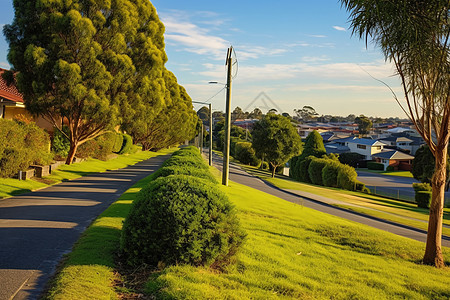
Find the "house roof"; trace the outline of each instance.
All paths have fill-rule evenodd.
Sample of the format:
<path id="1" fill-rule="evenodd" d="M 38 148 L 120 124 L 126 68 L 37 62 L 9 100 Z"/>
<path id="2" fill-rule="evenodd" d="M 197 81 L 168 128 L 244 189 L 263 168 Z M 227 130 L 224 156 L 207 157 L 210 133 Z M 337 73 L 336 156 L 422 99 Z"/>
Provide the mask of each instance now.
<path id="1" fill-rule="evenodd" d="M 348 139 L 348 143 L 352 143 L 364 145 L 375 146 L 379 146 L 386 145 L 386 144 L 381 142 L 377 140 L 368 139 L 358 138 L 357 139 L 349 140 Z"/>
<path id="2" fill-rule="evenodd" d="M 4 80 L 2 74 L 7 70 L 0 68 L 0 97 L 17 103 L 22 103 L 24 102 L 22 94 L 19 92 L 14 84 L 8 85 L 5 79 Z"/>
<path id="3" fill-rule="evenodd" d="M 395 128 L 394 128 L 386 130 L 387 132 L 392 133 L 401 133 L 407 131 L 412 131 L 412 129 L 411 128 L 397 127 Z"/>
<path id="4" fill-rule="evenodd" d="M 412 142 L 414 141 L 410 139 L 405 137 L 392 136 L 385 138 L 381 138 L 380 141 L 401 142 Z"/>
<path id="5" fill-rule="evenodd" d="M 389 159 L 389 160 L 393 159 L 400 160 L 410 160 L 414 159 L 414 156 L 409 155 L 399 151 L 393 150 L 391 151 L 383 151 L 379 153 L 371 155 L 374 157 L 385 159 Z"/>

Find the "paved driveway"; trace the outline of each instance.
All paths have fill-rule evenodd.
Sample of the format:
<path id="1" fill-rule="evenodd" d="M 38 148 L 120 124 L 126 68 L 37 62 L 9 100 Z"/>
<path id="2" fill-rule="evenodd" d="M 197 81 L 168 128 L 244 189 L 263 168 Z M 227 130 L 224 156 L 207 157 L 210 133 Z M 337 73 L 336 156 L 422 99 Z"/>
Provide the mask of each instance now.
<path id="1" fill-rule="evenodd" d="M 135 183 L 156 170 L 168 156 L 159 156 L 126 168 L 84 177 L 63 183 L 38 191 L 11 198 L 0 200 L 0 299 L 37 299 L 46 283 L 54 271 L 56 266 L 64 254 L 69 252 L 82 233 L 90 223 L 123 193 Z"/>

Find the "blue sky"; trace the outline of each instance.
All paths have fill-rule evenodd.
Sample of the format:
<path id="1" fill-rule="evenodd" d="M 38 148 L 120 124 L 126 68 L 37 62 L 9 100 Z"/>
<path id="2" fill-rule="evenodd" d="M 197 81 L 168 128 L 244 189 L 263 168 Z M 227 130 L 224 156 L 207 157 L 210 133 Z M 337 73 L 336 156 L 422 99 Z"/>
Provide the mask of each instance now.
<path id="1" fill-rule="evenodd" d="M 392 65 L 385 62 L 381 52 L 370 45 L 366 48 L 365 42 L 353 37 L 348 29 L 347 13 L 336 0 L 296 1 L 239 1 L 231 0 L 226 2 L 208 1 L 154 0 L 153 4 L 166 27 L 165 40 L 169 61 L 165 66 L 176 75 L 180 84 L 184 86 L 194 101 L 212 101 L 213 109 L 224 110 L 225 94 L 220 85 L 208 85 L 209 81 L 226 82 L 225 58 L 227 49 L 230 45 L 234 46 L 239 65 L 238 73 L 232 84 L 232 108 L 237 106 L 249 110 L 259 106 L 264 112 L 273 106 L 267 98 L 254 100 L 262 91 L 284 112 L 292 114 L 294 109 L 308 105 L 314 107 L 318 113 L 345 116 L 349 114 L 385 117 L 405 116 L 386 87 L 372 78 L 368 74 L 389 84 L 401 99 L 402 95 L 399 79 L 394 76 Z M 13 18 L 12 0 L 0 0 L 2 7 L 0 14 L 0 26 L 11 23 Z M 0 67 L 9 67 L 6 57 L 7 45 L 2 35 L 0 41 Z"/>

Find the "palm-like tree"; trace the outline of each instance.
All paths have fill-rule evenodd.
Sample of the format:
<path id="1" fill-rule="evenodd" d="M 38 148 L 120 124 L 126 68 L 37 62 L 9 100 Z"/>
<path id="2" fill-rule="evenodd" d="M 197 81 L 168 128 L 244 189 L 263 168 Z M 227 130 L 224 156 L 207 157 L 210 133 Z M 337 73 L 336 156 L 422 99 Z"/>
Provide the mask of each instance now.
<path id="1" fill-rule="evenodd" d="M 342 5 L 349 11 L 351 26 L 353 33 L 367 42 L 372 41 L 381 48 L 386 59 L 394 64 L 398 75 L 401 79 L 404 95 L 404 100 L 400 100 L 394 95 L 395 99 L 414 124 L 417 130 L 427 143 L 435 158 L 435 171 L 432 181 L 432 199 L 430 210 L 426 248 L 423 263 L 443 267 L 444 263 L 441 246 L 444 198 L 444 189 L 446 177 L 447 151 L 450 135 L 449 131 L 450 121 L 450 67 L 449 36 L 450 32 L 449 17 L 450 0 L 341 0 Z"/>

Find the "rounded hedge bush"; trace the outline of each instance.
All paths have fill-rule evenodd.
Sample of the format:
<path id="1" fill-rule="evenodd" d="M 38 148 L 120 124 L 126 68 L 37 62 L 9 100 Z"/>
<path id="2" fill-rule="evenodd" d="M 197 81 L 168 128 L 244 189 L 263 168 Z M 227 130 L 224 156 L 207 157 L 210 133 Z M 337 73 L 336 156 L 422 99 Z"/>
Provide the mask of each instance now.
<path id="1" fill-rule="evenodd" d="M 121 248 L 129 264 L 135 266 L 143 263 L 155 266 L 160 263 L 165 265 L 182 264 L 202 265 L 215 267 L 219 267 L 229 263 L 243 241 L 245 235 L 241 229 L 234 209 L 227 197 L 218 187 L 202 179 L 185 175 L 172 175 L 167 177 L 161 177 L 153 181 L 138 194 L 137 198 L 123 227 L 121 242 Z"/>
<path id="2" fill-rule="evenodd" d="M 125 154 L 130 153 L 133 145 L 133 141 L 131 136 L 127 134 L 123 134 L 123 141 L 121 147 L 121 148 L 118 152 L 118 154 Z"/>
<path id="3" fill-rule="evenodd" d="M 432 197 L 432 192 L 428 191 L 417 191 L 415 195 L 415 200 L 418 206 L 418 207 L 425 208 L 429 208 L 431 203 Z"/>
<path id="4" fill-rule="evenodd" d="M 324 186 L 331 187 L 336 187 L 338 186 L 337 182 L 338 172 L 341 164 L 337 161 L 332 160 L 328 160 L 326 165 L 325 166 L 322 170 L 322 179 Z"/>
<path id="5" fill-rule="evenodd" d="M 341 164 L 338 173 L 337 180 L 337 184 L 339 188 L 341 188 L 352 191 L 356 189 L 357 175 L 357 174 L 354 168 L 350 166 L 343 164 Z"/>
<path id="6" fill-rule="evenodd" d="M 311 179 L 310 179 L 308 170 L 311 162 L 315 157 L 313 156 L 309 156 L 304 159 L 297 162 L 298 168 L 297 170 L 298 174 L 298 180 L 302 182 L 309 183 L 311 183 Z"/>
<path id="7" fill-rule="evenodd" d="M 322 171 L 323 169 L 327 164 L 330 159 L 323 159 L 313 158 L 310 163 L 308 169 L 308 171 L 309 177 L 312 183 L 318 185 L 324 185 L 322 177 Z"/>
<path id="8" fill-rule="evenodd" d="M 156 175 L 152 178 L 155 179 L 160 177 L 164 177 L 172 175 L 188 175 L 207 180 L 212 183 L 217 184 L 219 183 L 217 181 L 211 173 L 204 170 L 199 169 L 180 165 L 181 166 L 166 166 L 159 169 L 158 170 L 158 171 L 154 173 Z"/>
<path id="9" fill-rule="evenodd" d="M 172 156 L 172 157 L 166 160 L 163 164 L 164 168 L 166 166 L 181 166 L 197 168 L 201 169 L 206 171 L 209 170 L 209 167 L 201 157 L 189 156 Z"/>

